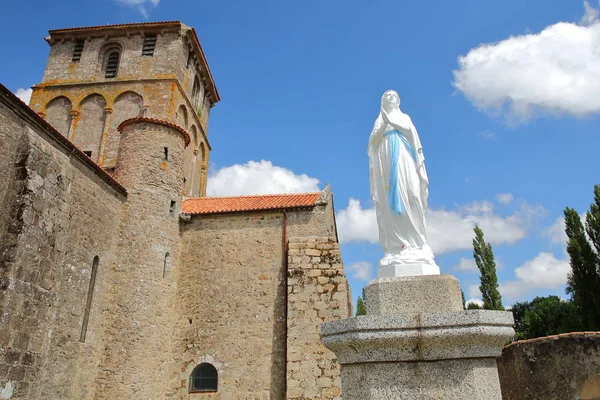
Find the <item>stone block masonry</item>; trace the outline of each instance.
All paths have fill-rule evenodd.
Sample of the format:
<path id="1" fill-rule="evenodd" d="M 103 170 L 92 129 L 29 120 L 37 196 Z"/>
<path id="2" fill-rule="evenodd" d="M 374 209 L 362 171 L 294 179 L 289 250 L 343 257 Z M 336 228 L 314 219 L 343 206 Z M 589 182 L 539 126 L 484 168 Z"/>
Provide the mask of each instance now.
<path id="1" fill-rule="evenodd" d="M 287 333 L 287 399 L 341 399 L 340 369 L 334 354 L 320 342 L 320 325 L 324 322 L 350 317 L 352 313 L 348 283 L 344 272 L 339 245 L 333 238 L 319 237 L 305 237 L 303 238 L 290 238 L 288 253 L 288 280 L 287 284 L 288 298 Z"/>

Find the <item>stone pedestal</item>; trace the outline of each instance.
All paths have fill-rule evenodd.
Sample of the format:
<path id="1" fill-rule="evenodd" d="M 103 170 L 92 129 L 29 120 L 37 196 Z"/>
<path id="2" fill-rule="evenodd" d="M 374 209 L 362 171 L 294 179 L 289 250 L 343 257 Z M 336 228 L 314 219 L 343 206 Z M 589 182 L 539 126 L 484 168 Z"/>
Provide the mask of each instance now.
<path id="1" fill-rule="evenodd" d="M 437 275 L 379 279 L 370 283 L 365 289 L 367 315 L 325 323 L 321 330 L 323 344 L 334 352 L 341 367 L 342 379 L 342 395 L 345 400 L 362 399 L 404 399 L 501 400 L 501 395 L 496 363 L 496 358 L 500 356 L 502 347 L 514 334 L 512 312 L 481 310 L 463 311 L 460 287 L 457 279 L 448 275 Z"/>

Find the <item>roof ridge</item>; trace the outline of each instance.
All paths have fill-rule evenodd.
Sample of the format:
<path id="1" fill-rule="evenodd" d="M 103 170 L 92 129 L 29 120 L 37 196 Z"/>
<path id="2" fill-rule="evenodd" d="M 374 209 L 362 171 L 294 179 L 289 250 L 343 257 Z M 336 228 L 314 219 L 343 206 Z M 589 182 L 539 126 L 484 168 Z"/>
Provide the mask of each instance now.
<path id="1" fill-rule="evenodd" d="M 67 31 L 83 30 L 90 29 L 104 28 L 119 27 L 132 27 L 140 25 L 155 25 L 178 24 L 176 23 L 183 24 L 183 22 L 179 20 L 169 20 L 165 21 L 154 21 L 138 22 L 117 24 L 97 25 L 84 26 L 76 27 L 64 28 L 52 29 L 48 31 L 50 34 L 55 33 Z"/>
<path id="2" fill-rule="evenodd" d="M 214 196 L 194 197 L 189 197 L 183 201 L 192 200 L 226 199 L 235 198 L 244 198 L 267 197 L 289 196 L 312 195 L 317 195 L 321 192 L 302 192 L 300 193 L 291 193 L 269 194 L 261 194 L 249 195 L 227 196 Z"/>

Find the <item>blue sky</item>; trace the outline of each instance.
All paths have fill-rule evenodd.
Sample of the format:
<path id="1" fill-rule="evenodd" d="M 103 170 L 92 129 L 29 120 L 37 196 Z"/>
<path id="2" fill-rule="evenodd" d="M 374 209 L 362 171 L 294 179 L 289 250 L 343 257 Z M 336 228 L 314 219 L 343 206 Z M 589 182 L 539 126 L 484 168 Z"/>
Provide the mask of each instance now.
<path id="1" fill-rule="evenodd" d="M 596 21 L 598 4 L 578 1 L 546 0 L 488 2 L 479 0 L 412 2 L 388 1 L 265 1 L 101 0 L 49 2 L 4 0 L 0 22 L 0 33 L 12 39 L 1 42 L 5 56 L 0 64 L 0 81 L 15 92 L 40 82 L 49 48 L 42 38 L 53 28 L 178 19 L 196 28 L 222 99 L 212 111 L 208 135 L 212 145 L 210 195 L 303 191 L 313 191 L 329 182 L 334 192 L 344 261 L 355 299 L 368 279 L 374 278 L 376 265 L 382 254 L 377 241 L 373 205 L 369 197 L 367 140 L 377 114 L 381 95 L 388 88 L 400 92 L 403 111 L 409 114 L 419 131 L 431 184 L 428 224 L 434 232 L 429 237 L 442 272 L 458 276 L 468 299 L 477 297 L 478 272 L 473 269 L 471 244 L 473 224 L 478 223 L 493 245 L 499 264 L 499 279 L 506 306 L 538 295 L 563 294 L 568 268 L 561 217 L 565 205 L 584 212 L 591 201 L 593 185 L 598 182 L 600 110 L 600 22 Z"/>

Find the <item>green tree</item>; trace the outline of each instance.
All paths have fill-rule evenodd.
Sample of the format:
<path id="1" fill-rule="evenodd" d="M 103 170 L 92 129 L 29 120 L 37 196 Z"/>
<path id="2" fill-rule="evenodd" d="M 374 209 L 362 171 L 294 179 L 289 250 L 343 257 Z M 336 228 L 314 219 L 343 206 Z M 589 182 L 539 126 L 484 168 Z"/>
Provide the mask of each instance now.
<path id="1" fill-rule="evenodd" d="M 362 296 L 359 296 L 357 300 L 357 304 L 356 311 L 355 315 L 358 316 L 367 314 L 366 306 L 364 298 L 365 298 L 365 290 L 363 286 L 362 292 Z"/>
<path id="2" fill-rule="evenodd" d="M 576 305 L 571 301 L 562 300 L 557 296 L 549 296 L 545 297 L 536 297 L 529 303 L 518 303 L 524 312 L 522 320 L 518 327 L 515 323 L 515 330 L 517 334 L 517 339 L 527 339 L 577 331 L 582 329 L 581 320 L 576 312 Z"/>
<path id="3" fill-rule="evenodd" d="M 491 310 L 504 310 L 502 305 L 501 296 L 498 290 L 498 286 L 495 261 L 491 244 L 485 242 L 483 231 L 476 225 L 474 229 L 475 235 L 473 242 L 473 255 L 478 268 L 480 272 L 480 290 L 482 294 L 483 308 Z"/>
<path id="4" fill-rule="evenodd" d="M 466 302 L 464 292 L 461 288 L 461 293 L 463 308 L 463 310 L 466 309 Z"/>
<path id="5" fill-rule="evenodd" d="M 478 309 L 482 309 L 483 307 L 476 303 L 470 302 L 469 304 L 468 302 L 466 309 L 469 310 Z"/>
<path id="6" fill-rule="evenodd" d="M 526 339 L 525 335 L 524 322 L 525 315 L 528 310 L 531 309 L 531 303 L 526 301 L 524 302 L 518 302 L 514 304 L 511 308 L 513 314 L 514 322 L 514 327 L 516 335 L 516 340 Z"/>
<path id="7" fill-rule="evenodd" d="M 365 315 L 366 315 L 366 307 L 363 300 L 361 296 L 359 296 L 357 302 L 356 316 Z"/>
<path id="8" fill-rule="evenodd" d="M 568 238 L 567 249 L 570 259 L 571 270 L 568 276 L 566 292 L 570 294 L 578 314 L 584 322 L 584 330 L 600 330 L 600 261 L 599 257 L 600 249 L 600 185 L 594 185 L 594 201 L 586 215 L 585 229 L 578 213 L 574 209 L 567 207 L 564 212 L 565 220 L 565 230 Z"/>

